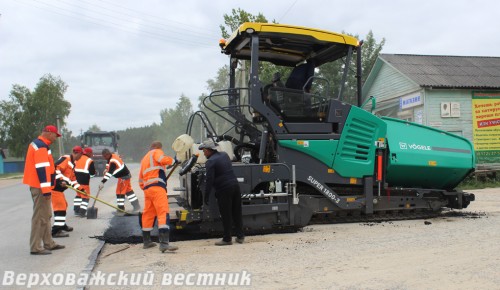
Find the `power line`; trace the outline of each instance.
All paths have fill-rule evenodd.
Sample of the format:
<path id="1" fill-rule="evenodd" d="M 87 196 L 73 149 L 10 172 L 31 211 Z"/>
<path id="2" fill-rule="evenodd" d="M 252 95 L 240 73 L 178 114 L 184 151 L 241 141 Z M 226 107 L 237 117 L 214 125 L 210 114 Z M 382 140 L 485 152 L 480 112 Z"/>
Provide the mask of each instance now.
<path id="1" fill-rule="evenodd" d="M 289 7 L 280 18 L 279 17 L 278 23 L 281 23 L 281 20 L 287 15 L 290 10 L 294 7 L 298 0 L 295 0 L 294 3 L 292 3 Z"/>
<path id="2" fill-rule="evenodd" d="M 192 25 L 160 17 L 145 12 L 141 12 L 124 6 L 118 5 L 115 3 L 103 0 L 100 1 L 116 7 L 126 10 L 131 11 L 142 14 L 146 16 L 151 17 L 158 19 L 162 21 L 166 21 L 179 26 L 184 30 L 199 33 L 199 31 L 204 31 L 208 32 L 208 34 L 213 36 L 216 37 L 220 37 L 220 31 L 213 31 L 209 30 L 208 31 L 206 27 L 197 27 Z M 188 27 L 193 28 L 193 30 L 187 29 L 185 28 Z"/>
<path id="3" fill-rule="evenodd" d="M 146 15 L 148 16 L 147 20 L 137 16 L 136 14 L 126 13 L 110 9 L 108 7 L 83 0 L 78 1 L 78 3 L 87 3 L 91 7 L 87 7 L 72 3 L 69 3 L 62 0 L 57 0 L 71 7 L 78 7 L 91 12 L 122 21 L 128 21 L 132 18 L 139 19 L 141 20 L 141 25 L 147 27 L 185 36 L 188 36 L 185 34 L 190 34 L 198 38 L 204 38 L 211 41 L 218 38 L 214 36 L 210 36 L 205 33 L 199 31 L 189 30 L 184 27 L 178 28 L 174 28 L 170 27 L 164 23 L 152 20 L 153 15 Z M 99 7 L 103 10 L 107 11 L 108 13 L 103 12 L 92 8 Z M 134 10 L 128 9 L 132 11 Z"/>
<path id="4" fill-rule="evenodd" d="M 72 11 L 53 4 L 46 3 L 42 1 L 37 0 L 47 6 L 51 6 L 58 9 L 68 12 L 76 16 L 81 19 L 90 18 L 107 23 L 111 23 L 115 28 L 119 27 L 122 31 L 123 30 L 137 34 L 141 34 L 141 33 L 162 38 L 170 41 L 172 40 L 189 44 L 194 44 L 202 46 L 213 46 L 208 44 L 208 42 L 201 41 L 198 39 L 195 40 L 182 38 L 152 31 L 145 30 L 140 27 L 131 31 L 130 29 L 123 29 L 123 27 L 127 27 L 122 23 L 128 21 L 128 19 L 119 18 L 109 15 L 113 19 L 104 19 L 87 15 L 81 15 Z M 78 6 L 79 8 L 86 9 L 86 7 Z M 114 19 L 115 19 L 121 22 L 116 22 L 112 21 Z M 135 32 L 139 30 L 139 33 Z"/>
<path id="5" fill-rule="evenodd" d="M 32 0 L 27 3 L 23 0 L 17 2 L 25 5 L 50 12 L 56 14 L 64 16 L 73 20 L 78 20 L 96 25 L 120 30 L 131 34 L 153 38 L 164 41 L 175 42 L 202 47 L 214 47 L 207 41 L 201 41 L 198 39 L 186 39 L 153 31 L 144 30 L 143 28 L 131 29 L 124 26 L 122 22 L 117 22 L 110 19 L 104 19 L 88 15 L 83 15 L 63 7 L 41 1 Z M 119 19 L 117 20 L 123 21 L 123 19 Z"/>

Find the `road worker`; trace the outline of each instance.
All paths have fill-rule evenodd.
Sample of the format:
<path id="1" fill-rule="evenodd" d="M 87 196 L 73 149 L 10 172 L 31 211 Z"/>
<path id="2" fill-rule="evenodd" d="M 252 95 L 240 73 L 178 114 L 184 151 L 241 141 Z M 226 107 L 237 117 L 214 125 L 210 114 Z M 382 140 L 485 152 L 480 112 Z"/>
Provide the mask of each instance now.
<path id="1" fill-rule="evenodd" d="M 31 222 L 30 251 L 31 255 L 44 255 L 51 254 L 51 250 L 58 250 L 66 247 L 58 244 L 51 238 L 51 219 L 52 215 L 51 202 L 51 193 L 54 183 L 55 168 L 53 158 L 49 146 L 61 135 L 56 127 L 52 125 L 48 125 L 43 130 L 40 136 L 32 141 L 29 145 L 26 156 L 23 183 L 29 185 L 33 203 L 33 213 Z"/>
<path id="2" fill-rule="evenodd" d="M 54 224 L 52 228 L 52 237 L 66 237 L 70 236 L 67 232 L 73 231 L 73 228 L 66 224 L 66 218 L 67 202 L 63 191 L 66 190 L 68 185 L 80 190 L 83 190 L 78 182 L 77 182 L 75 174 L 75 163 L 81 158 L 83 151 L 80 146 L 75 146 L 73 149 L 71 154 L 61 156 L 55 164 L 56 168 L 56 184 L 52 193 L 52 205 L 54 213 Z"/>
<path id="3" fill-rule="evenodd" d="M 145 200 L 143 213 L 140 221 L 142 226 L 143 240 L 143 249 L 155 247 L 155 243 L 151 241 L 151 232 L 153 229 L 155 218 L 157 218 L 159 234 L 159 249 L 161 252 L 178 250 L 177 246 L 169 245 L 169 207 L 167 194 L 166 166 L 171 165 L 177 162 L 175 158 L 171 158 L 164 153 L 162 149 L 162 143 L 158 141 L 154 141 L 150 147 L 150 151 L 143 157 L 139 174 L 139 183 L 140 187 L 144 192 L 144 196 Z"/>
<path id="4" fill-rule="evenodd" d="M 90 178 L 96 175 L 96 172 L 93 160 L 91 158 L 93 155 L 93 150 L 89 147 L 83 148 L 83 154 L 80 159 L 76 161 L 75 166 L 75 174 L 77 182 L 80 184 L 80 188 L 85 192 L 89 194 L 91 193 L 90 188 Z M 75 214 L 81 217 L 85 217 L 87 211 L 89 200 L 89 196 L 77 192 L 74 201 L 74 208 Z"/>
<path id="5" fill-rule="evenodd" d="M 106 170 L 103 178 L 99 185 L 99 190 L 102 190 L 106 181 L 112 176 L 118 179 L 116 190 L 117 207 L 121 209 L 121 210 L 125 210 L 125 194 L 133 207 L 133 212 L 139 212 L 141 208 L 137 197 L 132 188 L 130 180 L 131 176 L 129 169 L 118 155 L 119 154 L 112 153 L 107 149 L 102 149 L 102 155 L 108 162 L 106 166 Z M 123 213 L 117 210 L 116 215 L 123 215 Z"/>
<path id="6" fill-rule="evenodd" d="M 209 139 L 203 142 L 199 147 L 203 152 L 207 159 L 206 166 L 206 176 L 204 197 L 205 199 L 205 204 L 209 204 L 209 197 L 212 189 L 214 189 L 224 230 L 223 239 L 214 244 L 218 246 L 232 245 L 232 228 L 233 224 L 236 237 L 235 241 L 240 244 L 244 242 L 244 235 L 242 223 L 242 209 L 240 188 L 235 174 L 233 170 L 231 161 L 227 153 L 217 151 L 218 144 Z"/>

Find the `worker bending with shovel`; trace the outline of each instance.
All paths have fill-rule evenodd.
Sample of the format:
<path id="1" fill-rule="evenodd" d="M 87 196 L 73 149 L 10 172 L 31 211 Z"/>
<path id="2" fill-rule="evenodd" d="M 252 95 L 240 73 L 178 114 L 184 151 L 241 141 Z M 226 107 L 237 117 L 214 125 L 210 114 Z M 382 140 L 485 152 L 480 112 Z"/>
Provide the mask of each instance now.
<path id="1" fill-rule="evenodd" d="M 133 212 L 139 212 L 141 208 L 140 207 L 139 201 L 131 186 L 131 175 L 129 169 L 118 155 L 114 153 L 113 154 L 107 149 L 102 149 L 102 155 L 108 162 L 106 168 L 106 172 L 99 186 L 99 190 L 102 190 L 106 181 L 112 176 L 118 179 L 116 190 L 117 207 L 123 211 L 117 211 L 116 215 L 124 216 L 125 204 L 125 194 L 133 207 Z"/>
<path id="2" fill-rule="evenodd" d="M 68 237 L 69 235 L 67 232 L 73 231 L 73 228 L 66 224 L 66 213 L 68 204 L 63 191 L 67 189 L 67 186 L 71 186 L 77 189 L 81 186 L 76 180 L 75 171 L 75 163 L 81 158 L 83 151 L 80 146 L 75 146 L 72 150 L 71 154 L 62 156 L 55 162 L 55 176 L 56 184 L 52 192 L 52 206 L 54 214 L 54 224 L 52 228 L 52 237 Z"/>
<path id="3" fill-rule="evenodd" d="M 177 246 L 169 245 L 169 235 L 170 231 L 169 224 L 169 208 L 167 192 L 167 187 L 166 166 L 178 163 L 176 158 L 172 158 L 166 155 L 162 149 L 162 143 L 158 141 L 154 141 L 150 147 L 150 151 L 143 157 L 139 174 L 139 184 L 144 193 L 145 202 L 143 214 L 139 216 L 142 229 L 144 249 L 155 247 L 156 243 L 152 242 L 151 237 L 151 232 L 153 229 L 155 218 L 157 218 L 160 244 L 159 249 L 161 252 L 178 250 Z"/>

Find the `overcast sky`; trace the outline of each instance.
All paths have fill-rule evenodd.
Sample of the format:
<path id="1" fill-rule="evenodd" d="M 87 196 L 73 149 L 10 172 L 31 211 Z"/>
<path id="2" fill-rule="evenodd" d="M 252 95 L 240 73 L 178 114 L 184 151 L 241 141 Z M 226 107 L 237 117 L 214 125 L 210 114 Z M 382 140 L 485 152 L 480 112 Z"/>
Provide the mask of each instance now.
<path id="1" fill-rule="evenodd" d="M 190 98 L 196 110 L 198 96 L 207 92 L 206 80 L 216 77 L 217 69 L 228 63 L 228 58 L 220 53 L 217 41 L 221 38 L 219 27 L 223 22 L 223 14 L 230 14 L 232 8 L 240 8 L 255 15 L 260 12 L 269 20 L 275 20 L 281 23 L 312 27 L 338 32 L 345 32 L 363 37 L 372 29 L 376 40 L 387 39 L 382 53 L 439 55 L 500 56 L 500 0 L 436 0 L 432 1 L 414 0 L 399 1 L 375 0 L 342 1 L 332 0 L 280 0 L 264 1 L 182 0 L 0 0 L 0 100 L 7 100 L 13 84 L 20 84 L 32 90 L 43 75 L 50 74 L 60 77 L 69 86 L 65 98 L 72 103 L 71 113 L 66 121 L 68 129 L 75 135 L 95 124 L 104 130 L 119 130 L 159 123 L 161 109 L 174 108 L 182 93 Z"/>

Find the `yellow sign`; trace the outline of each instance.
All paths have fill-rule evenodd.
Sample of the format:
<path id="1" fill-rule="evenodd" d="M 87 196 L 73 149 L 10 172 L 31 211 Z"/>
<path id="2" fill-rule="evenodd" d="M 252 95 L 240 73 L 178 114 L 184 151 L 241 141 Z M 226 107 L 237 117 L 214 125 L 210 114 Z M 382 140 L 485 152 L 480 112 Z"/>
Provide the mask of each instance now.
<path id="1" fill-rule="evenodd" d="M 265 166 L 263 166 L 263 172 L 266 173 L 270 173 L 271 171 L 271 166 L 267 165 Z"/>
<path id="2" fill-rule="evenodd" d="M 477 163 L 497 163 L 500 159 L 500 92 L 473 92 L 472 101 L 473 140 L 474 148 L 476 152 L 476 157 Z"/>

